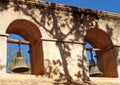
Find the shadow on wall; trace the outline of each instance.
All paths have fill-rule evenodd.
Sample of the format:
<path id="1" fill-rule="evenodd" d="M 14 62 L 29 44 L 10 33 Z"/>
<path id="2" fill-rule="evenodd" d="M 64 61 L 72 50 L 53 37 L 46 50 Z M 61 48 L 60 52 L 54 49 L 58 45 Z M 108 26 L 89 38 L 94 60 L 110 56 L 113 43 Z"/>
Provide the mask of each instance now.
<path id="1" fill-rule="evenodd" d="M 41 6 L 36 4 L 32 5 L 28 3 L 27 5 L 26 3 L 26 7 L 23 7 L 23 4 L 21 4 L 18 2 L 17 2 L 14 4 L 14 11 L 17 12 L 21 11 L 27 16 L 28 16 L 34 20 L 34 22 L 36 22 L 38 26 L 42 27 L 51 38 L 62 41 L 64 40 L 70 35 L 74 36 L 74 39 L 70 39 L 74 41 L 79 41 L 80 39 L 84 39 L 84 35 L 86 32 L 86 30 L 93 28 L 98 28 L 98 26 L 97 21 L 98 17 L 93 15 L 90 16 L 89 14 L 75 12 L 63 11 L 55 9 L 45 8 Z M 60 52 L 61 58 L 62 61 L 58 60 L 54 60 L 53 59 L 52 64 L 50 60 L 45 60 L 46 63 L 48 63 L 47 66 L 48 64 L 45 75 L 48 75 L 46 76 L 51 77 L 51 73 L 55 73 L 53 74 L 56 75 L 59 73 L 59 76 L 60 80 L 64 78 L 65 78 L 69 81 L 73 79 L 69 73 L 67 65 L 67 60 L 65 60 L 69 57 L 71 57 L 71 50 L 68 43 L 64 43 L 56 42 L 56 46 L 58 47 Z M 84 61 L 87 61 L 86 56 L 85 57 L 84 52 L 82 52 L 83 55 L 81 56 L 77 56 L 81 58 L 82 56 L 82 60 L 80 59 L 78 59 L 78 67 L 82 68 L 83 70 L 82 75 L 80 71 L 76 74 L 74 75 L 78 78 L 79 78 L 83 75 L 84 75 L 83 80 L 87 80 L 89 79 L 87 75 L 86 76 L 87 66 L 85 69 L 84 65 Z M 60 73 L 58 69 L 59 66 L 63 66 L 63 68 L 64 74 Z M 67 28 L 69 31 L 66 33 L 64 33 L 63 30 Z M 37 14 L 34 12 L 36 12 L 35 8 L 36 9 L 39 11 L 39 15 L 35 15 Z M 52 4 L 53 8 L 56 8 L 56 5 L 54 4 Z M 52 28 L 47 28 L 46 25 L 50 27 Z M 5 4 L 6 6 L 4 7 L 8 7 L 7 4 Z M 9 6 L 9 7 L 13 7 L 13 6 Z M 7 9 L 9 8 L 5 8 L 3 9 Z M 83 51 L 85 50 L 84 48 Z M 39 16 L 37 17 L 35 16 Z M 40 15 L 41 17 L 39 17 Z"/>
<path id="2" fill-rule="evenodd" d="M 7 5 L 9 4 L 8 0 L 0 0 L 0 11 L 7 10 L 8 9 Z"/>
<path id="3" fill-rule="evenodd" d="M 5 65 L 1 65 L 1 63 L 0 64 L 0 70 L 4 69 L 5 68 L 7 67 Z M 1 59 L 0 61 L 1 62 Z"/>

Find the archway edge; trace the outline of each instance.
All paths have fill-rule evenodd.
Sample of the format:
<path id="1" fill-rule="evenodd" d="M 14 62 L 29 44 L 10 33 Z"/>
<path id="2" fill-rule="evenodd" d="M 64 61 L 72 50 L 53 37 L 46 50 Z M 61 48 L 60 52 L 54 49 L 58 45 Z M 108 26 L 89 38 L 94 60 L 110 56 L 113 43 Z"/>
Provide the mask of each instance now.
<path id="1" fill-rule="evenodd" d="M 16 20 L 15 20 L 9 24 L 8 29 L 7 27 L 6 33 L 11 34 L 17 34 L 24 38 L 26 40 L 30 41 L 30 55 L 31 69 L 31 73 L 35 75 L 42 75 L 44 72 L 44 66 L 43 51 L 41 37 L 42 37 L 38 27 L 33 23 L 30 21 L 23 19 L 18 19 Z"/>
<path id="2" fill-rule="evenodd" d="M 94 28 L 93 28 L 89 30 L 88 29 L 87 33 L 85 37 L 85 41 L 89 43 L 94 47 L 96 47 L 102 49 L 106 48 L 108 46 L 113 45 L 111 40 L 107 33 L 104 31 L 100 29 Z"/>
<path id="3" fill-rule="evenodd" d="M 111 48 L 105 52 L 101 52 L 105 50 L 102 50 L 95 53 L 97 53 L 96 56 L 97 60 L 97 64 L 99 68 L 103 73 L 103 77 L 118 77 L 117 68 L 116 57 L 114 51 L 114 50 L 115 49 Z M 100 29 L 93 28 L 89 30 L 88 30 L 86 35 L 85 37 L 85 41 L 89 43 L 94 47 L 100 48 L 101 49 L 105 49 L 110 46 L 113 45 L 113 44 L 108 34 L 104 31 Z M 102 55 L 99 55 L 100 54 Z"/>
<path id="4" fill-rule="evenodd" d="M 11 33 L 20 35 L 22 37 L 26 39 L 24 40 L 30 40 L 31 41 L 40 39 L 42 37 L 38 27 L 33 23 L 31 21 L 23 19 L 19 19 L 15 20 L 9 24 L 8 29 L 7 27 L 6 33 L 11 34 Z"/>

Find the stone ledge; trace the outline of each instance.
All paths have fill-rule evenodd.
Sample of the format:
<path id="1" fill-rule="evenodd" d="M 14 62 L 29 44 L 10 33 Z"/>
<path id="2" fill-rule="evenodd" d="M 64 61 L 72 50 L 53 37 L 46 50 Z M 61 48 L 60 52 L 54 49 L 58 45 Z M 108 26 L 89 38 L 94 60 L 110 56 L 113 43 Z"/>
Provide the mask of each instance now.
<path id="1" fill-rule="evenodd" d="M 53 79 L 42 76 L 28 75 L 13 74 L 4 74 L 3 76 L 3 73 L 0 77 L 0 85 L 55 85 L 55 83 L 55 81 Z M 105 78 L 99 77 L 100 78 L 96 77 L 92 78 L 94 77 L 90 77 L 90 79 L 92 83 L 91 85 L 120 85 L 120 78 Z M 83 83 L 79 81 L 79 82 L 75 84 L 80 85 L 78 84 L 82 85 L 89 85 L 87 84 L 83 84 Z M 56 84 L 57 85 L 66 85 L 63 83 L 59 84 Z M 72 84 L 70 85 L 76 85 L 74 84 L 76 83 Z"/>
<path id="2" fill-rule="evenodd" d="M 75 82 L 77 81 L 73 81 L 69 82 L 65 80 L 63 81 L 56 81 L 51 78 L 50 78 L 43 76 L 29 75 L 15 74 L 4 74 L 3 76 L 3 73 L 0 77 L 0 85 L 89 85 L 83 82 L 79 81 Z"/>
<path id="3" fill-rule="evenodd" d="M 54 83 L 55 82 L 51 79 L 46 77 L 31 75 L 26 75 L 12 74 L 4 74 L 6 75 L 1 75 L 0 78 L 0 85 L 53 85 Z"/>
<path id="4" fill-rule="evenodd" d="M 99 77 L 91 78 L 93 77 L 90 78 L 92 82 L 93 82 L 97 85 L 120 85 L 120 78 L 99 78 L 101 77 L 97 78 Z"/>

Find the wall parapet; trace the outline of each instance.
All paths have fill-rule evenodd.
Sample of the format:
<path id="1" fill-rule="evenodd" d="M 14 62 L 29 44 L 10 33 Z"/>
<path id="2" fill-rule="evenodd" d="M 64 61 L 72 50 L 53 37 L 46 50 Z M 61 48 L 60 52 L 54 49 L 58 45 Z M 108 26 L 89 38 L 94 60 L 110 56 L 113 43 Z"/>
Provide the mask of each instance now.
<path id="1" fill-rule="evenodd" d="M 27 1 L 21 0 L 17 0 L 16 4 L 17 3 L 22 4 L 35 5 L 37 7 L 44 7 L 42 8 L 46 7 L 44 8 L 55 9 L 65 11 L 76 12 L 85 13 L 83 14 L 88 14 L 100 17 L 100 18 L 105 17 L 117 19 L 120 19 L 120 14 L 108 12 L 99 10 L 88 9 L 84 8 L 80 8 L 78 7 L 65 5 L 61 4 L 57 4 L 48 2 L 41 1 L 37 1 L 25 0 Z M 13 2 L 13 0 L 9 0 L 7 1 Z"/>
<path id="2" fill-rule="evenodd" d="M 93 82 L 97 85 L 120 85 L 120 78 L 109 78 L 103 77 L 105 78 L 101 77 L 102 78 L 98 77 L 92 77 L 90 78 L 92 82 Z"/>

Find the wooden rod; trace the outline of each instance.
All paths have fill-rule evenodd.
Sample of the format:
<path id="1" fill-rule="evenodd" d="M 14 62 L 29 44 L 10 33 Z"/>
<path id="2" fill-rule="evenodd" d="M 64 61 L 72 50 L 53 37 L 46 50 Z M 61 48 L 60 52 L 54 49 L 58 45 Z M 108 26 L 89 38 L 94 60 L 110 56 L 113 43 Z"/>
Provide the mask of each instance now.
<path id="1" fill-rule="evenodd" d="M 17 43 L 21 42 L 21 44 L 25 44 L 28 45 L 30 44 L 30 41 L 20 40 L 18 40 L 7 38 L 7 42 L 10 43 Z M 45 41 L 56 42 L 69 43 L 77 44 L 81 44 L 85 45 L 87 43 L 74 42 L 76 41 L 72 42 L 74 41 L 66 41 L 54 40 L 42 39 L 41 40 L 41 41 Z"/>
<path id="2" fill-rule="evenodd" d="M 10 35 L 8 34 L 0 34 L 0 36 L 7 37 Z"/>
<path id="3" fill-rule="evenodd" d="M 56 42 L 69 43 L 77 44 L 81 44 L 85 45 L 87 43 L 83 43 L 75 41 L 68 41 L 56 40 L 50 40 L 46 39 L 42 39 L 40 40 L 45 41 Z"/>
<path id="4" fill-rule="evenodd" d="M 22 44 L 29 45 L 30 43 L 30 41 L 20 40 L 18 40 L 7 38 L 7 42 L 9 43 L 13 43 L 18 44 L 20 42 Z"/>
<path id="5" fill-rule="evenodd" d="M 96 48 L 86 48 L 86 50 L 93 51 L 102 51 L 102 49 Z M 113 45 L 113 47 L 120 47 L 119 45 Z"/>
<path id="6" fill-rule="evenodd" d="M 119 45 L 115 45 L 112 47 L 120 47 Z"/>
<path id="7" fill-rule="evenodd" d="M 86 50 L 93 51 L 101 51 L 101 49 L 97 48 L 86 48 Z"/>

